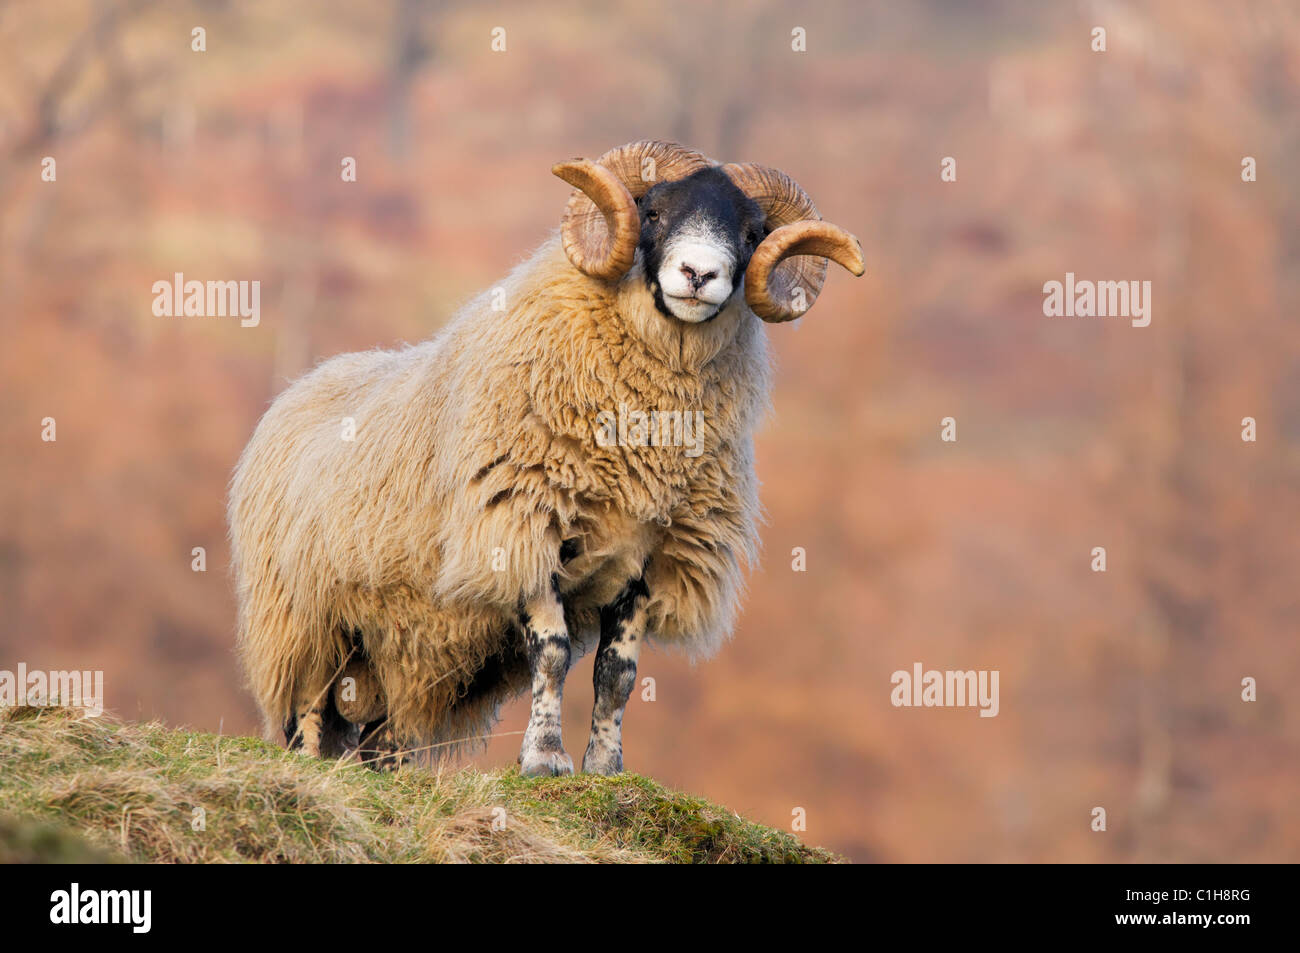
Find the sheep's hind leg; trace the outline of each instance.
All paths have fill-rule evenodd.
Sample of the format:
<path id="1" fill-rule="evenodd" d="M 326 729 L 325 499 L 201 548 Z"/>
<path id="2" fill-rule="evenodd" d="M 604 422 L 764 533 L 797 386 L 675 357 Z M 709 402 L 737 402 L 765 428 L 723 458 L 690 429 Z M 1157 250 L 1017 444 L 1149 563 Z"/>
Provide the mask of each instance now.
<path id="1" fill-rule="evenodd" d="M 332 692 L 327 689 L 316 694 L 312 700 L 299 702 L 283 728 L 287 746 L 309 756 L 331 758 L 347 754 L 355 745 L 356 729 L 338 710 Z"/>
<path id="2" fill-rule="evenodd" d="M 646 628 L 648 590 L 642 578 L 629 583 L 615 601 L 601 611 L 601 637 L 594 664 L 593 680 L 595 692 L 590 740 L 583 759 L 583 771 L 603 775 L 617 774 L 623 770 L 621 732 L 624 708 L 636 681 L 637 663 Z"/>
<path id="3" fill-rule="evenodd" d="M 524 632 L 526 652 L 532 675 L 532 699 L 529 723 L 525 732 L 519 758 L 522 774 L 529 777 L 573 774 L 573 761 L 563 749 L 561 727 L 561 706 L 564 682 L 571 658 L 571 645 L 555 580 L 550 590 L 527 604 L 521 614 L 520 622 Z"/>
<path id="4" fill-rule="evenodd" d="M 313 757 L 319 757 L 321 753 L 321 741 L 324 723 L 324 705 L 320 700 L 299 707 L 284 729 L 288 748 L 300 750 L 303 754 Z"/>
<path id="5" fill-rule="evenodd" d="M 360 733 L 361 738 L 357 750 L 359 760 L 374 770 L 382 772 L 390 772 L 395 771 L 412 760 L 410 752 L 404 750 L 386 718 L 366 724 Z"/>

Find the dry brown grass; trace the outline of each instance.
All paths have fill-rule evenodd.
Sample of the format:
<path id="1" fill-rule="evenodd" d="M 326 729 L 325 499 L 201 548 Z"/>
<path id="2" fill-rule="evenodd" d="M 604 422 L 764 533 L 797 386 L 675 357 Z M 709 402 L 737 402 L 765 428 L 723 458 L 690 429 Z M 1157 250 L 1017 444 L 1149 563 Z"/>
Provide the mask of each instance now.
<path id="1" fill-rule="evenodd" d="M 358 765 L 312 760 L 252 738 L 229 738 L 169 729 L 159 723 L 127 724 L 109 718 L 87 719 L 63 709 L 16 708 L 0 711 L 0 802 L 9 816 L 0 823 L 0 859 L 119 858 L 150 862 L 323 862 L 568 863 L 619 862 L 824 862 L 836 859 L 826 851 L 802 846 L 794 837 L 748 822 L 728 811 L 635 777 L 531 780 L 509 772 L 411 770 L 380 776 Z"/>

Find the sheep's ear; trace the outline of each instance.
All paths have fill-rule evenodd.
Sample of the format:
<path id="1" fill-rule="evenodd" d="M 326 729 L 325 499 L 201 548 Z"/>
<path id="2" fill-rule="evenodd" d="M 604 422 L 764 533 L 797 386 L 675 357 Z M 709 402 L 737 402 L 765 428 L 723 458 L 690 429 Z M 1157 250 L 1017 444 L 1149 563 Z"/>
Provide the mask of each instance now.
<path id="1" fill-rule="evenodd" d="M 617 280 L 631 268 L 634 260 L 640 225 L 640 218 L 636 201 L 614 172 L 586 158 L 555 164 L 551 172 L 576 188 L 568 202 L 561 224 L 561 241 L 567 256 L 574 266 L 586 274 L 602 279 Z"/>

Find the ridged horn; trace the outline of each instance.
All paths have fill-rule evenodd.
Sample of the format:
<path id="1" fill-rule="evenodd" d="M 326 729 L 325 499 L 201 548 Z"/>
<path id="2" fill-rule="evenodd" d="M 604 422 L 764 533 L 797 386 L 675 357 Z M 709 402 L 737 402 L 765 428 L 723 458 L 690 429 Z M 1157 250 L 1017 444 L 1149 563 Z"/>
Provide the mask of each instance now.
<path id="1" fill-rule="evenodd" d="M 745 297 L 750 309 L 764 321 L 779 323 L 799 317 L 811 307 L 824 285 L 829 258 L 859 277 L 865 272 L 865 266 L 859 241 L 848 232 L 822 219 L 807 193 L 789 176 L 778 170 L 755 164 L 727 164 L 722 168 L 738 187 L 756 201 L 764 212 L 769 233 L 754 252 L 745 274 Z"/>
<path id="2" fill-rule="evenodd" d="M 581 158 L 556 164 L 551 172 L 576 188 L 569 199 L 561 224 L 561 242 L 567 256 L 576 268 L 593 277 L 618 281 L 633 265 L 640 229 L 640 220 L 635 201 L 658 182 L 679 179 L 713 163 L 702 155 L 671 142 L 655 140 L 641 140 L 610 150 L 595 161 Z"/>

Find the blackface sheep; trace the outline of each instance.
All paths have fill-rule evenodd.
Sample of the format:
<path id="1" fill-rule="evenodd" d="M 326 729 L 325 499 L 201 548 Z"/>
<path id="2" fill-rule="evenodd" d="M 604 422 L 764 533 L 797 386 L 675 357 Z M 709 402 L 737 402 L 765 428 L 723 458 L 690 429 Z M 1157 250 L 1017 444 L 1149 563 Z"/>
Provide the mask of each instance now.
<path id="1" fill-rule="evenodd" d="M 813 304 L 831 259 L 858 276 L 865 270 L 857 239 L 821 219 L 806 193 L 784 173 L 755 164 L 720 164 L 672 143 L 644 141 L 555 166 L 552 172 L 574 187 L 558 232 L 500 285 L 470 302 L 431 340 L 405 349 L 348 354 L 324 362 L 283 391 L 264 415 L 234 471 L 229 506 L 241 659 L 268 726 L 311 755 L 357 754 L 374 764 L 397 765 L 415 749 L 443 753 L 483 740 L 502 702 L 531 687 L 532 707 L 519 758 L 525 775 L 570 773 L 574 767 L 561 742 L 561 694 L 572 661 L 594 647 L 595 705 L 583 769 L 601 774 L 622 771 L 621 720 L 647 639 L 703 657 L 731 633 L 746 566 L 756 557 L 760 513 L 751 437 L 768 404 L 770 375 L 764 323 L 790 320 Z"/>

